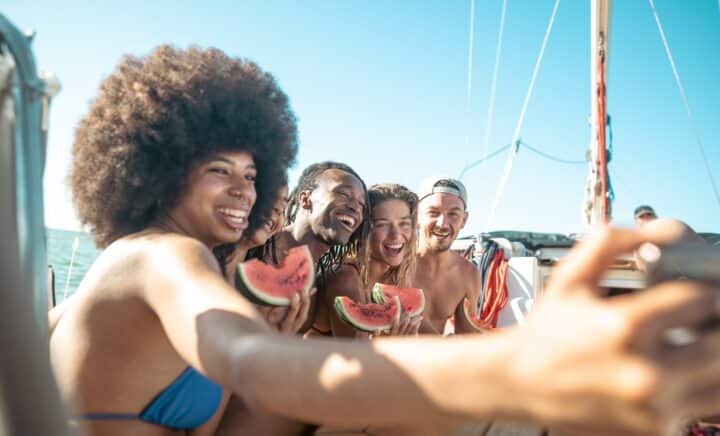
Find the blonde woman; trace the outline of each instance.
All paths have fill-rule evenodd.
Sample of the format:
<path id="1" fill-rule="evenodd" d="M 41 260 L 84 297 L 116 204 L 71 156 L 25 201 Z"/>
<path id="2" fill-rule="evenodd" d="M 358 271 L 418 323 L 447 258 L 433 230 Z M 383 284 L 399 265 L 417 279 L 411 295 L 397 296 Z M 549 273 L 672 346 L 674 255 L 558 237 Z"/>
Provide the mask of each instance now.
<path id="1" fill-rule="evenodd" d="M 320 309 L 314 328 L 314 332 L 337 337 L 368 337 L 366 333 L 357 330 L 341 320 L 333 308 L 334 299 L 338 296 L 347 296 L 358 302 L 369 303 L 373 283 L 384 283 L 404 287 L 411 287 L 415 269 L 417 237 L 417 212 L 418 196 L 402 185 L 386 183 L 372 186 L 368 191 L 371 213 L 371 228 L 369 236 L 354 258 L 328 279 L 324 287 L 323 305 Z M 403 314 L 398 322 L 391 327 L 390 335 L 409 335 L 416 334 L 422 320 L 421 316 L 411 317 Z"/>

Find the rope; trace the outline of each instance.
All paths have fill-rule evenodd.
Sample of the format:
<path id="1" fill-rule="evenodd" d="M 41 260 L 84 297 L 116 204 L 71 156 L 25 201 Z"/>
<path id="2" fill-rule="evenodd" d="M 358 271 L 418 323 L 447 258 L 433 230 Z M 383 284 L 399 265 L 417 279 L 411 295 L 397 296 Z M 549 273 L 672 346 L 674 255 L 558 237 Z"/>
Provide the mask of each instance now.
<path id="1" fill-rule="evenodd" d="M 540 52 L 536 61 L 531 80 L 513 136 L 511 143 L 513 146 L 509 154 L 505 165 L 505 169 L 497 190 L 491 210 L 487 221 L 486 228 L 490 227 L 493 221 L 495 214 L 509 177 L 515 157 L 519 148 L 519 138 L 520 132 L 535 83 L 551 31 L 554 23 L 560 0 L 556 0 L 554 6 L 546 31 L 542 44 Z"/>
<path id="2" fill-rule="evenodd" d="M 683 102 L 695 136 L 707 173 L 709 179 L 715 195 L 718 205 L 720 205 L 720 194 L 716 185 L 706 154 L 699 131 L 693 117 L 685 91 L 683 86 L 662 27 L 658 13 L 653 0 L 649 0 L 652 11 L 670 64 Z"/>
<path id="3" fill-rule="evenodd" d="M 556 157 L 552 155 L 546 153 L 524 142 L 521 142 L 521 146 L 522 146 L 545 158 L 559 163 L 577 165 L 584 165 L 587 163 L 586 160 L 568 160 Z"/>
<path id="4" fill-rule="evenodd" d="M 505 259 L 503 250 L 499 249 L 496 253 L 490 266 L 488 274 L 483 292 L 485 296 L 484 304 L 482 306 L 482 311 L 478 311 L 479 315 L 477 321 L 483 328 L 496 328 L 500 311 L 507 305 L 509 298 L 509 294 L 506 281 L 508 263 Z"/>
<path id="5" fill-rule="evenodd" d="M 508 144 L 494 151 L 490 154 L 483 157 L 465 166 L 461 172 L 458 178 L 461 180 L 465 173 L 476 166 L 489 159 L 494 157 L 511 146 Z"/>
<path id="6" fill-rule="evenodd" d="M 497 81 L 500 57 L 502 49 L 506 12 L 507 0 L 503 0 L 497 45 L 491 85 L 491 89 L 486 124 L 486 128 L 481 150 L 481 155 L 484 155 L 487 151 L 492 129 Z"/>

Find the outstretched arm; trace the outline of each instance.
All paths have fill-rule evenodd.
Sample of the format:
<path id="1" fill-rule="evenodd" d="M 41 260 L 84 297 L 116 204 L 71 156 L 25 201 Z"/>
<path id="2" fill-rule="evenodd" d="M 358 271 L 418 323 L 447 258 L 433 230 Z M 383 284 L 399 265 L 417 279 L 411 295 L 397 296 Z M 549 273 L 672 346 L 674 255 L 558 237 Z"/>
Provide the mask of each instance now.
<path id="1" fill-rule="evenodd" d="M 373 425 L 386 427 L 425 426 L 451 419 L 497 419 L 530 420 L 582 430 L 586 435 L 601 431 L 629 434 L 661 434 L 677 418 L 719 410 L 720 387 L 720 333 L 702 333 L 691 347 L 664 347 L 665 330 L 679 325 L 694 326 L 715 315 L 715 292 L 690 282 L 663 285 L 637 294 L 608 299 L 597 298 L 597 283 L 611 260 L 653 236 L 641 231 L 605 230 L 579 245 L 559 270 L 525 326 L 488 335 L 453 338 L 383 338 L 367 342 L 313 339 L 305 340 L 268 333 L 258 314 L 223 281 L 218 271 L 199 248 L 183 247 L 183 257 L 151 288 L 159 291 L 148 298 L 177 350 L 189 362 L 239 395 L 250 406 L 293 419 L 336 425 Z"/>

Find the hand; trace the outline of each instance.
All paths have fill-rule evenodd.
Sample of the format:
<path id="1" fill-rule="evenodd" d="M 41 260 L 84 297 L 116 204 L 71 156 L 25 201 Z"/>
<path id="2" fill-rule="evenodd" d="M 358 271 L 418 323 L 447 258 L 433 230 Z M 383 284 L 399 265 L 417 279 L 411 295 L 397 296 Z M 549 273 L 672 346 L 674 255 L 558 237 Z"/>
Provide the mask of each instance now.
<path id="1" fill-rule="evenodd" d="M 399 320 L 394 320 L 389 331 L 385 330 L 380 330 L 376 331 L 375 336 L 404 336 L 417 335 L 423 319 L 422 315 L 411 317 L 406 313 L 402 313 Z"/>
<path id="2" fill-rule="evenodd" d="M 290 301 L 290 305 L 285 307 L 257 306 L 258 310 L 263 316 L 271 327 L 282 333 L 291 334 L 297 333 L 304 324 L 308 317 L 311 296 L 317 291 L 313 288 L 310 292 L 305 291 L 294 294 Z"/>
<path id="3" fill-rule="evenodd" d="M 666 283 L 634 294 L 602 299 L 597 284 L 612 260 L 621 254 L 630 252 L 644 242 L 656 242 L 659 233 L 652 229 L 627 230 L 603 228 L 580 243 L 556 270 L 544 294 L 529 317 L 527 325 L 514 331 L 516 351 L 508 365 L 517 388 L 503 393 L 509 398 L 522 398 L 531 411 L 531 418 L 579 434 L 662 435 L 676 429 L 679 422 L 691 415 L 709 414 L 720 410 L 720 331 L 696 331 L 697 341 L 685 346 L 671 345 L 667 339 L 668 330 L 677 327 L 693 328 L 718 315 L 716 290 L 694 282 Z"/>

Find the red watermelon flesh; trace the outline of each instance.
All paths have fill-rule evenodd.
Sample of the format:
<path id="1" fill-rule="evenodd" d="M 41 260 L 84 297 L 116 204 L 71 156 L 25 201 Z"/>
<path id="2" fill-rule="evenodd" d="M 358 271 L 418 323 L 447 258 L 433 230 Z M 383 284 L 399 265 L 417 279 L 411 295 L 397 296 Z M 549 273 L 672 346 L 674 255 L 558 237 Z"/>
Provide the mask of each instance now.
<path id="1" fill-rule="evenodd" d="M 381 304 L 374 303 L 362 304 L 354 301 L 348 297 L 342 296 L 335 297 L 335 308 L 340 318 L 357 329 L 366 332 L 374 332 L 380 330 L 386 331 L 391 329 L 393 322 L 399 321 L 401 311 L 399 299 L 396 297 L 388 302 Z"/>
<path id="2" fill-rule="evenodd" d="M 383 303 L 395 297 L 399 297 L 403 314 L 406 313 L 411 317 L 417 316 L 423 313 L 425 305 L 425 301 L 424 290 L 417 288 L 404 288 L 382 283 L 376 283 L 373 288 L 371 295 L 372 301 L 376 303 Z"/>
<path id="3" fill-rule="evenodd" d="M 238 280 L 236 280 L 236 287 L 243 295 L 255 304 L 279 306 L 288 306 L 294 294 L 310 290 L 313 284 L 315 272 L 312 255 L 308 246 L 304 245 L 290 249 L 286 258 L 278 265 L 267 264 L 257 259 L 253 259 L 238 265 Z"/>

